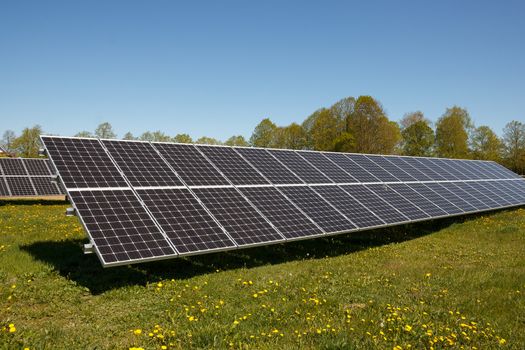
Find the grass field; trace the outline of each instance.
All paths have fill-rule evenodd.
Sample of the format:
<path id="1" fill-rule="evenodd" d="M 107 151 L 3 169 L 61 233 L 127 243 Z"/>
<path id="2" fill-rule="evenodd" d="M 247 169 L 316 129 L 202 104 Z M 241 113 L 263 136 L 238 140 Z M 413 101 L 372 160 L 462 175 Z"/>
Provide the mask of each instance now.
<path id="1" fill-rule="evenodd" d="M 0 204 L 0 349 L 69 349 L 142 348 L 147 349 L 184 348 L 287 349 L 337 349 L 372 348 L 387 349 L 462 348 L 525 348 L 525 209 L 517 209 L 322 239 L 123 267 L 102 269 L 95 255 L 83 256 L 81 245 L 87 241 L 76 217 L 64 217 L 65 204 L 18 202 Z"/>

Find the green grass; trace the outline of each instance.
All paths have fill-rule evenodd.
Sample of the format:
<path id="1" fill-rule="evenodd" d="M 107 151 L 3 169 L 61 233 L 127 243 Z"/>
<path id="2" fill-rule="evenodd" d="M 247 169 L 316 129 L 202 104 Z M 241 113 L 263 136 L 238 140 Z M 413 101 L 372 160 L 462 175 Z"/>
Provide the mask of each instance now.
<path id="1" fill-rule="evenodd" d="M 175 348 L 300 349 L 409 348 L 525 348 L 525 209 L 517 209 L 334 237 L 125 267 L 103 269 L 94 255 L 83 256 L 81 245 L 87 241 L 77 219 L 64 216 L 65 204 L 20 202 L 4 203 L 0 207 L 0 349 L 74 349 L 93 349 L 141 347 L 145 349 Z"/>

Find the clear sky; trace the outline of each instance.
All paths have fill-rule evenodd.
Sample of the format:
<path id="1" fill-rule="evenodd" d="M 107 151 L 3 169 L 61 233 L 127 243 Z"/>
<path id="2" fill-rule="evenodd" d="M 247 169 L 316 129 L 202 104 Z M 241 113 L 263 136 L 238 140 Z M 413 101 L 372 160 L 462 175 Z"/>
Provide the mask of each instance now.
<path id="1" fill-rule="evenodd" d="M 295 1 L 88 1 L 43 1 L 5 0 L 0 2 L 0 131 L 11 129 L 19 133 L 23 127 L 40 124 L 47 133 L 72 135 L 81 130 L 92 130 L 102 121 L 109 121 L 120 136 L 129 130 L 136 135 L 146 130 L 161 130 L 170 135 L 188 133 L 195 138 L 205 135 L 224 140 L 235 133 L 248 137 L 262 117 L 269 117 L 279 125 L 300 122 L 318 108 L 329 105 L 346 96 L 371 95 L 380 100 L 391 119 L 398 120 L 407 112 L 421 109 L 430 120 L 436 120 L 447 107 L 457 104 L 468 109 L 477 125 L 488 124 L 499 134 L 509 120 L 525 120 L 525 1 Z"/>

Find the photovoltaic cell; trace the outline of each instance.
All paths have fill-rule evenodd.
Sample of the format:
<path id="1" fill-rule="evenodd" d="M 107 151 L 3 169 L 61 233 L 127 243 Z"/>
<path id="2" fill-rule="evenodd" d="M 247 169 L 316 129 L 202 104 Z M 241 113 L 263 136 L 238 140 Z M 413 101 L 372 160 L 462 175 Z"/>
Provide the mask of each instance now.
<path id="1" fill-rule="evenodd" d="M 496 194 L 503 199 L 509 204 L 507 205 L 515 205 L 519 203 L 520 203 L 520 201 L 514 197 L 513 192 L 506 187 L 502 186 L 499 182 L 495 181 L 485 181 L 484 183 L 483 181 L 483 186 L 487 188 Z"/>
<path id="2" fill-rule="evenodd" d="M 214 165 L 235 185 L 255 185 L 270 184 L 232 148 L 228 147 L 202 146 L 197 146 L 198 149 L 203 152 Z"/>
<path id="3" fill-rule="evenodd" d="M 403 157 L 402 159 L 424 174 L 433 181 L 437 181 L 446 180 L 446 178 L 440 175 L 441 170 L 433 163 L 429 162 L 427 158 L 421 158 L 419 157 L 415 158 L 407 157 Z"/>
<path id="4" fill-rule="evenodd" d="M 399 182 L 399 179 L 398 179 L 380 166 L 371 160 L 371 159 L 364 155 L 358 154 L 348 154 L 347 156 L 351 159 L 356 163 L 367 170 L 367 171 L 371 173 L 381 181 L 384 182 Z"/>
<path id="5" fill-rule="evenodd" d="M 380 180 L 372 174 L 363 168 L 352 160 L 346 155 L 342 153 L 326 153 L 325 155 L 331 160 L 350 174 L 360 182 L 380 182 Z"/>
<path id="6" fill-rule="evenodd" d="M 426 213 L 433 217 L 445 216 L 449 214 L 417 191 L 411 188 L 409 185 L 400 183 L 401 184 L 390 184 L 388 186 L 415 205 Z"/>
<path id="7" fill-rule="evenodd" d="M 433 171 L 437 173 L 446 180 L 458 180 L 459 178 L 453 173 L 447 170 L 446 166 L 440 162 L 440 161 L 435 158 L 418 158 L 418 160 L 424 163 L 427 167 L 432 169 Z"/>
<path id="8" fill-rule="evenodd" d="M 426 184 L 415 183 L 411 183 L 406 185 L 420 194 L 446 212 L 451 215 L 463 213 L 463 211 L 451 202 L 437 192 L 433 190 Z M 441 187 L 438 191 L 442 191 Z"/>
<path id="9" fill-rule="evenodd" d="M 5 196 L 10 196 L 10 194 L 4 177 L 0 177 L 0 196 L 4 197 Z"/>
<path id="10" fill-rule="evenodd" d="M 34 189 L 28 177 L 6 177 L 6 181 L 11 191 L 11 195 L 16 197 L 17 196 L 35 196 L 36 194 Z"/>
<path id="11" fill-rule="evenodd" d="M 67 138 L 44 136 L 42 137 L 49 155 L 58 171 L 60 175 L 61 180 L 68 189 L 79 188 L 124 187 L 128 187 L 127 183 L 111 160 L 98 140 L 94 139 Z"/>
<path id="12" fill-rule="evenodd" d="M 333 162 L 322 153 L 317 152 L 300 151 L 296 152 L 305 159 L 325 175 L 330 178 L 333 182 L 340 183 L 351 183 L 358 182 L 355 178 L 350 175 L 340 167 Z"/>
<path id="13" fill-rule="evenodd" d="M 47 163 L 49 162 L 45 159 L 23 159 L 23 163 L 24 162 L 30 176 L 40 176 L 38 175 L 47 176 L 54 175 L 51 171 Z"/>
<path id="14" fill-rule="evenodd" d="M 493 170 L 493 172 L 498 174 L 499 176 L 496 178 L 520 179 L 522 178 L 517 174 L 513 172 L 501 165 L 497 163 L 490 161 L 492 162 L 485 162 L 475 161 L 474 163 L 478 165 L 482 164 L 487 167 Z"/>
<path id="15" fill-rule="evenodd" d="M 417 207 L 408 200 L 396 192 L 391 188 L 387 185 L 383 185 L 379 184 L 373 185 L 367 185 L 367 188 L 371 190 L 385 201 L 411 220 L 415 220 L 427 218 L 430 216 L 424 212 Z"/>
<path id="16" fill-rule="evenodd" d="M 239 153 L 273 184 L 300 184 L 304 182 L 292 173 L 292 172 L 285 167 L 265 149 L 251 148 L 236 148 L 235 150 Z"/>
<path id="17" fill-rule="evenodd" d="M 52 183 L 52 177 L 31 177 L 31 180 L 36 190 L 37 196 L 49 196 L 60 195 L 63 193 L 53 181 Z"/>
<path id="18" fill-rule="evenodd" d="M 3 171 L 4 176 L 5 175 L 28 175 L 24 167 L 22 161 L 23 163 L 22 159 L 18 158 L 0 158 L 0 165 Z"/>
<path id="19" fill-rule="evenodd" d="M 387 203 L 380 197 L 364 185 L 345 185 L 340 187 L 361 203 L 372 211 L 386 223 L 390 224 L 408 221 L 409 219 L 399 212 L 391 205 Z"/>
<path id="20" fill-rule="evenodd" d="M 433 162 L 444 170 L 446 175 L 447 173 L 450 177 L 449 180 L 454 180 L 458 179 L 461 180 L 465 180 L 469 178 L 463 173 L 457 169 L 452 164 L 453 160 L 447 159 L 432 158 L 431 161 Z"/>
<path id="21" fill-rule="evenodd" d="M 106 265 L 128 263 L 138 260 L 146 260 L 156 258 L 165 258 L 177 255 L 144 208 L 131 190 L 115 190 L 87 191 L 72 191 L 68 194 L 74 203 L 93 241 L 101 259 Z"/>
<path id="22" fill-rule="evenodd" d="M 416 179 L 401 168 L 389 161 L 389 157 L 378 156 L 368 155 L 367 157 L 371 160 L 389 173 L 393 175 L 397 179 L 403 181 L 416 181 Z"/>
<path id="23" fill-rule="evenodd" d="M 457 195 L 459 196 L 477 209 L 481 210 L 489 208 L 487 204 L 477 198 L 483 197 L 480 193 L 476 194 L 477 191 L 466 185 L 462 182 L 458 182 L 456 183 L 447 183 L 448 189 L 453 191 Z"/>
<path id="24" fill-rule="evenodd" d="M 335 185 L 333 186 L 314 186 L 313 189 L 322 197 L 352 221 L 357 227 L 362 228 L 378 226 L 385 224 L 382 220 L 375 215 L 368 209 L 351 196 L 340 187 Z"/>
<path id="25" fill-rule="evenodd" d="M 312 219 L 318 225 L 327 232 L 336 232 L 349 231 L 357 228 L 357 227 L 341 214 L 335 210 L 331 205 L 326 202 L 310 188 L 306 186 L 299 186 L 289 187 L 285 186 L 280 188 L 287 197 Z"/>
<path id="26" fill-rule="evenodd" d="M 470 204 L 454 193 L 454 189 L 450 188 L 446 183 L 429 183 L 425 184 L 434 191 L 465 212 L 476 211 L 476 208 Z"/>
<path id="27" fill-rule="evenodd" d="M 189 186 L 210 186 L 229 185 L 229 183 L 213 166 L 197 149 L 194 145 L 184 144 L 152 143 L 153 145 L 162 155 L 184 181 Z"/>
<path id="28" fill-rule="evenodd" d="M 505 205 L 505 202 L 499 197 L 484 187 L 479 184 L 481 183 L 475 182 L 465 182 L 461 184 L 464 188 L 464 190 L 475 195 L 478 199 L 487 204 L 487 207 L 492 208 L 497 208 L 501 206 Z"/>
<path id="29" fill-rule="evenodd" d="M 285 237 L 289 239 L 322 234 L 323 232 L 316 226 L 298 209 L 285 197 L 276 189 L 271 187 L 251 187 L 249 188 L 241 188 L 240 190 L 266 217 Z"/>
<path id="30" fill-rule="evenodd" d="M 466 176 L 469 180 L 478 179 L 486 179 L 491 178 L 492 174 L 483 169 L 476 169 L 470 165 L 471 161 L 461 160 L 448 160 L 454 168 L 458 170 Z"/>
<path id="31" fill-rule="evenodd" d="M 385 156 L 386 159 L 398 167 L 411 175 L 415 180 L 420 181 L 431 181 L 432 179 L 424 173 L 417 168 L 418 164 L 411 162 L 406 161 L 407 157 L 389 156 Z"/>
<path id="32" fill-rule="evenodd" d="M 498 185 L 502 187 L 506 187 L 512 195 L 516 202 L 520 202 L 525 200 L 525 192 L 518 185 L 514 185 L 515 181 L 500 181 Z"/>
<path id="33" fill-rule="evenodd" d="M 193 190 L 199 198 L 234 240 L 237 245 L 242 246 L 263 243 L 282 241 L 283 239 L 279 234 L 250 204 L 235 188 L 197 188 Z"/>
<path id="34" fill-rule="evenodd" d="M 209 250 L 223 249 L 236 246 L 233 242 L 213 219 L 209 214 L 187 189 L 150 189 L 146 190 L 137 190 L 138 194 L 154 217 L 180 254 Z"/>
<path id="35" fill-rule="evenodd" d="M 176 175 L 154 149 L 152 145 L 146 142 L 122 141 L 104 140 L 102 142 L 110 154 L 131 184 L 136 187 L 145 186 L 183 186 L 182 182 L 178 179 Z"/>
<path id="36" fill-rule="evenodd" d="M 270 153 L 305 182 L 308 183 L 332 183 L 332 181 L 327 177 L 320 172 L 298 154 L 294 151 L 284 150 L 268 150 Z"/>

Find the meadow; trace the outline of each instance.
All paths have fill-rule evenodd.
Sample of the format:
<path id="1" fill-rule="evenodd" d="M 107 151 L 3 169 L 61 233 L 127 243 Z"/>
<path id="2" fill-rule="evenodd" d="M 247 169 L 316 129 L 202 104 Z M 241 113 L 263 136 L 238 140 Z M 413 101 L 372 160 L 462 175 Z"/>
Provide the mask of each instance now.
<path id="1" fill-rule="evenodd" d="M 88 242 L 76 217 L 65 217 L 65 202 L 0 202 L 0 349 L 186 349 L 190 348 L 259 349 L 500 349 L 525 349 L 525 209 L 519 208 L 300 242 L 122 267 L 103 269 L 95 255 L 83 255 L 82 244 Z"/>

